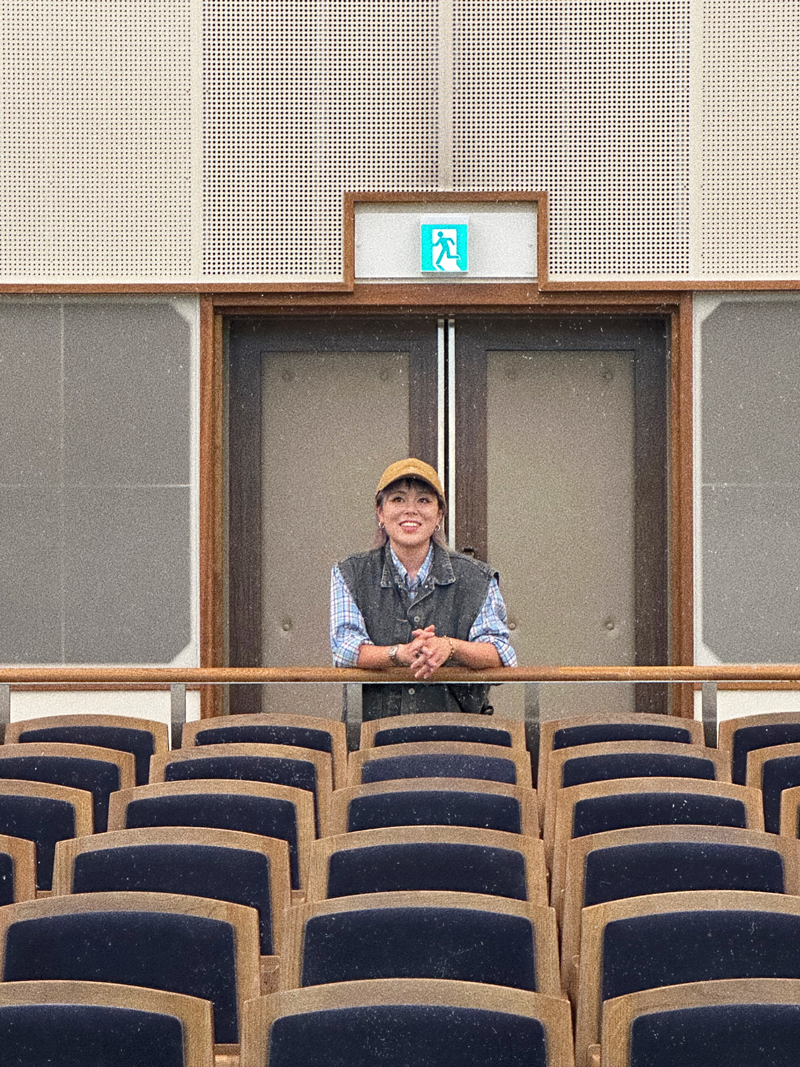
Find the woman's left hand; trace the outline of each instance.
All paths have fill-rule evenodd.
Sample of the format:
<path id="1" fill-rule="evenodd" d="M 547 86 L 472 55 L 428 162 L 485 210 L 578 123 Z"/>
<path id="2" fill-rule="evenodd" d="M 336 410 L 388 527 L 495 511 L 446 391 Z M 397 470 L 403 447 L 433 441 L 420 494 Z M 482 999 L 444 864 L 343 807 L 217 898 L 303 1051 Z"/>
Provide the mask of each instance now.
<path id="1" fill-rule="evenodd" d="M 422 637 L 423 641 L 417 661 L 411 664 L 411 670 L 415 678 L 419 680 L 425 680 L 430 677 L 450 658 L 452 649 L 450 640 L 446 637 L 441 637 L 429 632 L 416 630 L 412 633 L 414 637 Z"/>

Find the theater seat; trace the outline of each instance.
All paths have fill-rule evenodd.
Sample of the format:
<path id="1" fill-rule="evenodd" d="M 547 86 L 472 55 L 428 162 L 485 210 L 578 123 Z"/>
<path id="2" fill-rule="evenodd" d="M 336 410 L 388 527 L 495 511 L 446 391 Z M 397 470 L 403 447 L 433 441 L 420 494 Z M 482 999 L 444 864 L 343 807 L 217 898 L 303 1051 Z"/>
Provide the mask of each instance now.
<path id="1" fill-rule="evenodd" d="M 327 832 L 333 783 L 331 757 L 325 752 L 282 745 L 228 743 L 175 750 L 153 760 L 151 771 L 151 782 L 184 781 L 194 779 L 215 779 L 258 781 L 307 790 L 313 798 L 318 836 Z"/>
<path id="2" fill-rule="evenodd" d="M 447 777 L 494 781 L 532 787 L 530 761 L 527 753 L 514 749 L 488 745 L 442 741 L 438 742 L 420 742 L 358 750 L 350 754 L 348 781 L 350 786 L 394 779 L 429 777 Z"/>
<path id="3" fill-rule="evenodd" d="M 543 722 L 540 729 L 539 757 L 537 783 L 542 809 L 546 798 L 547 772 L 548 761 L 551 752 L 585 745 L 616 741 L 657 741 L 661 742 L 704 745 L 703 723 L 696 721 L 655 714 L 591 713 L 584 715 Z"/>
<path id="4" fill-rule="evenodd" d="M 0 745 L 0 778 L 45 782 L 88 791 L 93 797 L 94 832 L 104 832 L 107 828 L 109 796 L 115 791 L 132 787 L 135 783 L 135 763 L 133 755 L 118 750 L 92 746 L 51 742 L 27 742 L 29 743 Z"/>
<path id="5" fill-rule="evenodd" d="M 562 954 L 565 987 L 571 990 L 578 963 L 582 909 L 595 904 L 637 896 L 714 889 L 786 893 L 796 896 L 800 890 L 800 853 L 795 845 L 766 833 L 720 827 L 688 826 L 653 826 L 614 831 L 573 839 L 568 848 L 564 893 L 559 902 L 553 901 L 562 928 Z"/>
<path id="6" fill-rule="evenodd" d="M 233 743 L 251 743 L 289 746 L 326 752 L 331 754 L 335 789 L 346 785 L 347 761 L 346 728 L 344 723 L 330 719 L 298 714 L 268 713 L 224 716 L 185 723 L 182 748 Z"/>
<path id="7" fill-rule="evenodd" d="M 800 898 L 783 894 L 730 891 L 702 891 L 682 893 L 668 893 L 615 901 L 585 909 L 583 913 L 576 1022 L 576 1064 L 586 1067 L 590 1046 L 599 1042 L 603 1002 L 644 989 L 703 981 L 739 978 L 800 978 L 800 953 L 796 952 L 800 933 Z"/>
<path id="8" fill-rule="evenodd" d="M 552 752 L 548 761 L 547 788 L 543 826 L 543 832 L 548 858 L 552 855 L 558 794 L 561 789 L 592 782 L 630 778 L 665 777 L 730 782 L 730 770 L 726 756 L 716 750 L 692 744 L 642 741 L 628 741 L 579 746 Z"/>
<path id="9" fill-rule="evenodd" d="M 53 891 L 56 896 L 78 893 L 128 891 L 176 893 L 227 901 L 254 908 L 259 914 L 260 945 L 262 957 L 279 957 L 283 949 L 285 913 L 290 903 L 289 853 L 287 841 L 228 830 L 181 827 L 160 827 L 123 830 L 60 842 L 56 849 Z"/>
<path id="10" fill-rule="evenodd" d="M 644 778 L 589 783 L 560 790 L 557 803 L 553 853 L 551 863 L 553 901 L 559 901 L 564 891 L 568 843 L 571 839 L 612 830 L 655 825 L 695 825 L 722 826 L 763 831 L 763 818 L 760 793 L 756 790 L 737 785 L 699 780 L 666 778 Z"/>
<path id="11" fill-rule="evenodd" d="M 105 982 L 51 981 L 0 982 L 0 1063 L 5 1067 L 150 1067 L 214 1067 L 213 1027 L 210 1001 L 179 994 Z"/>
<path id="12" fill-rule="evenodd" d="M 166 826 L 205 827 L 234 830 L 283 840 L 288 842 L 291 884 L 294 891 L 304 892 L 307 883 L 311 844 L 314 838 L 314 820 L 313 799 L 307 791 L 284 786 L 257 782 L 210 779 L 179 782 L 157 783 L 121 792 L 112 796 L 109 814 L 109 828 L 113 830 Z"/>
<path id="13" fill-rule="evenodd" d="M 779 745 L 800 743 L 800 715 L 796 712 L 783 712 L 747 716 L 721 721 L 718 727 L 718 748 L 728 754 L 731 763 L 732 781 L 739 784 L 747 784 L 747 763 L 750 752 Z"/>
<path id="14" fill-rule="evenodd" d="M 287 957 L 281 972 L 282 988 L 287 989 L 345 981 L 390 978 L 438 978 L 506 986 L 561 996 L 556 922 L 553 910 L 519 901 L 478 894 L 418 891 L 371 894 L 310 903 L 293 908 L 289 920 Z"/>
<path id="15" fill-rule="evenodd" d="M 399 979 L 344 983 L 289 991 L 246 1004 L 242 1050 L 242 1067 L 360 1067 L 373 1064 L 389 1067 L 456 1067 L 479 1063 L 483 1067 L 573 1067 L 570 1007 L 567 1001 L 527 991 L 432 979 Z"/>
<path id="16" fill-rule="evenodd" d="M 773 1067 L 795 1063 L 800 1042 L 800 981 L 789 979 L 734 979 L 689 984 L 639 992 L 608 1001 L 604 1007 L 602 1029 L 602 1063 L 611 1067 L 632 1067 L 643 1064 L 653 1067 L 687 1067 L 698 1063 L 708 1067 L 725 1067 L 745 1063 L 750 1067 Z"/>
<path id="17" fill-rule="evenodd" d="M 779 833 L 780 823 L 781 800 L 783 791 L 800 785 L 800 743 L 787 743 L 750 750 L 747 759 L 747 785 L 761 790 L 763 799 L 764 821 L 766 832 Z"/>
<path id="18" fill-rule="evenodd" d="M 181 993 L 211 1001 L 214 1007 L 214 1033 L 219 1052 L 236 1052 L 243 1001 L 260 995 L 257 913 L 252 909 L 229 903 L 180 895 L 132 892 L 128 893 L 94 893 L 43 899 L 15 904 L 0 909 L 0 942 L 3 982 L 50 979 L 111 982 Z"/>
<path id="19" fill-rule="evenodd" d="M 435 714 L 420 714 L 374 720 L 362 723 L 360 749 L 427 741 L 451 741 L 491 745 L 503 748 L 514 748 L 521 752 L 526 750 L 524 722 L 480 715 L 459 713 L 439 713 Z"/>
<path id="20" fill-rule="evenodd" d="M 308 901 L 368 893 L 414 890 L 439 890 L 496 895 L 543 905 L 547 904 L 546 871 L 541 840 L 488 830 L 459 827 L 401 827 L 390 829 L 368 830 L 321 839 L 313 844 Z"/>
<path id="21" fill-rule="evenodd" d="M 93 796 L 88 791 L 34 781 L 20 781 L 0 778 L 0 831 L 11 836 L 33 842 L 36 852 L 36 887 L 42 891 L 50 891 L 52 884 L 55 843 L 63 839 L 93 834 Z"/>
<path id="22" fill-rule="evenodd" d="M 54 742 L 87 745 L 129 752 L 135 757 L 135 785 L 148 783 L 150 760 L 153 755 L 167 752 L 169 748 L 169 733 L 167 724 L 145 719 L 124 716 L 89 714 L 79 714 L 42 717 L 30 720 L 19 720 L 6 725 L 5 743 Z"/>
<path id="23" fill-rule="evenodd" d="M 330 833 L 334 835 L 359 830 L 414 825 L 469 826 L 538 836 L 539 830 L 535 790 L 503 783 L 454 778 L 423 778 L 392 780 L 345 788 L 333 793 L 331 804 Z"/>

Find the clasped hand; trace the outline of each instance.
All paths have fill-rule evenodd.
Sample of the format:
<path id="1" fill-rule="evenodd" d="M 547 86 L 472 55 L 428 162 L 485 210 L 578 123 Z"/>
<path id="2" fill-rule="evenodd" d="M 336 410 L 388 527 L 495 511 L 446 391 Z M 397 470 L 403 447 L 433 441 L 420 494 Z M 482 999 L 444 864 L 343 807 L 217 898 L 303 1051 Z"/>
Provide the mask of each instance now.
<path id="1" fill-rule="evenodd" d="M 430 625 L 424 629 L 417 629 L 412 632 L 412 641 L 406 645 L 404 650 L 407 654 L 408 664 L 415 678 L 419 680 L 424 680 L 430 677 L 449 659 L 451 652 L 451 645 L 449 640 L 445 637 L 436 636 L 434 626 Z"/>

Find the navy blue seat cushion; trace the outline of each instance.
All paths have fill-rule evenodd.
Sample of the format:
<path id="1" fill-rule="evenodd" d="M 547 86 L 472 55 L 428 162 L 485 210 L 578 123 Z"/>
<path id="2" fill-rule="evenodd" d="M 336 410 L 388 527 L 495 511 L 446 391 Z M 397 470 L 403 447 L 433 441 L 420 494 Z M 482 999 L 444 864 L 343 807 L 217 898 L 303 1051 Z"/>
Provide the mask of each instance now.
<path id="1" fill-rule="evenodd" d="M 492 1011 L 444 1006 L 380 1005 L 361 1008 L 336 1009 L 281 1017 L 271 1027 L 269 1054 L 265 1067 L 377 1067 L 459 1067 L 479 1063 L 483 1067 L 547 1067 L 544 1028 L 538 1019 Z"/>
<path id="2" fill-rule="evenodd" d="M 63 756 L 42 756 L 34 755 L 13 757 L 0 760 L 0 778 L 46 782 L 91 791 L 93 798 L 94 832 L 105 832 L 107 828 L 109 794 L 120 788 L 119 768 L 114 764 L 105 761 Z"/>
<path id="3" fill-rule="evenodd" d="M 778 834 L 780 830 L 780 816 L 781 794 L 783 790 L 800 785 L 800 756 L 789 756 L 767 760 L 763 766 L 762 789 L 764 813 L 765 831 Z"/>
<path id="4" fill-rule="evenodd" d="M 387 908 L 357 910 L 311 917 L 305 927 L 301 986 L 308 986 L 335 982 L 387 978 L 433 978 L 480 982 L 536 991 L 533 928 L 525 917 L 473 910 L 450 908 Z"/>
<path id="5" fill-rule="evenodd" d="M 289 847 L 291 883 L 293 889 L 300 889 L 296 808 L 290 801 L 268 797 L 248 796 L 230 793 L 207 793 L 143 798 L 129 803 L 126 810 L 126 828 L 165 826 L 187 826 L 232 829 L 287 840 Z"/>
<path id="6" fill-rule="evenodd" d="M 515 833 L 522 833 L 520 807 L 516 798 L 486 793 L 473 793 L 457 791 L 420 791 L 409 792 L 390 792 L 354 798 L 348 809 L 348 831 L 407 825 L 447 825 L 476 827 Z"/>
<path id="7" fill-rule="evenodd" d="M 516 784 L 516 767 L 512 760 L 494 757 L 474 755 L 421 754 L 389 757 L 366 761 L 362 767 L 362 782 L 366 783 L 406 778 L 433 777 L 465 778 L 503 782 L 509 784 Z"/>
<path id="8" fill-rule="evenodd" d="M 640 895 L 679 891 L 722 889 L 781 893 L 785 892 L 783 859 L 778 851 L 748 846 L 713 843 L 654 842 L 597 849 L 587 854 L 585 863 L 584 906 Z"/>
<path id="9" fill-rule="evenodd" d="M 14 899 L 14 862 L 11 856 L 6 853 L 0 853 L 0 906 L 13 903 Z"/>
<path id="10" fill-rule="evenodd" d="M 264 756 L 237 755 L 233 756 L 217 756 L 182 760 L 167 764 L 165 770 L 165 781 L 180 781 L 211 778 L 257 781 L 290 786 L 316 793 L 316 767 L 312 762 Z"/>
<path id="11" fill-rule="evenodd" d="M 200 779 L 216 779 L 257 781 L 294 787 L 311 792 L 315 801 L 315 816 L 319 833 L 319 822 L 316 801 L 317 778 L 315 765 L 309 761 L 262 756 L 237 755 L 233 756 L 217 756 L 177 761 L 166 765 L 164 776 L 166 781 L 182 781 Z"/>
<path id="12" fill-rule="evenodd" d="M 0 1006 L 0 1063 L 5 1067 L 138 1067 L 183 1067 L 183 1030 L 179 1019 L 163 1014 L 119 1007 L 104 1007 L 62 1004 L 48 1005 Z"/>
<path id="13" fill-rule="evenodd" d="M 693 982 L 748 977 L 781 978 L 800 978 L 800 953 L 796 950 L 800 933 L 800 915 L 739 910 L 723 911 L 688 911 L 643 916 L 611 922 L 606 927 L 603 940 L 602 1000 L 646 989 Z"/>
<path id="14" fill-rule="evenodd" d="M 733 738 L 732 761 L 732 782 L 745 785 L 746 777 L 747 757 L 750 751 L 771 746 L 800 742 L 800 722 L 787 722 L 743 727 L 735 731 Z"/>
<path id="15" fill-rule="evenodd" d="M 387 728 L 376 732 L 373 742 L 373 748 L 396 744 L 432 741 L 450 741 L 487 744 L 511 748 L 511 738 L 508 732 L 500 729 L 466 724 L 429 724 Z"/>
<path id="16" fill-rule="evenodd" d="M 275 744 L 305 748 L 332 753 L 332 735 L 327 731 L 303 726 L 272 724 L 232 724 L 199 731 L 195 738 L 195 746 L 203 746 L 227 743 L 250 743 Z"/>
<path id="17" fill-rule="evenodd" d="M 627 793 L 589 798 L 576 802 L 573 814 L 573 838 L 610 830 L 661 824 L 682 824 L 711 825 L 746 828 L 746 810 L 743 802 L 738 799 L 704 794 L 666 792 L 662 793 Z"/>
<path id="18" fill-rule="evenodd" d="M 633 1020 L 630 1038 L 630 1067 L 796 1067 L 800 1045 L 800 1004 L 745 1004 L 706 1006 L 645 1014 Z"/>
<path id="19" fill-rule="evenodd" d="M 566 787 L 590 782 L 635 777 L 678 777 L 709 780 L 715 780 L 715 766 L 711 760 L 689 755 L 652 753 L 613 753 L 591 756 L 576 757 L 565 761 L 562 768 L 562 785 Z"/>
<path id="20" fill-rule="evenodd" d="M 54 979 L 120 983 L 181 993 L 213 1001 L 216 1043 L 234 1043 L 238 1041 L 234 931 L 230 924 L 212 919 L 187 915 L 155 912 L 115 911 L 41 917 L 12 923 L 8 928 L 3 981 Z"/>
<path id="21" fill-rule="evenodd" d="M 329 865 L 328 898 L 366 893 L 408 890 L 443 890 L 489 894 L 523 900 L 528 899 L 524 859 L 519 852 L 499 848 L 468 844 L 438 843 L 405 843 L 344 849 L 331 855 Z"/>
<path id="22" fill-rule="evenodd" d="M 149 731 L 115 726 L 86 725 L 39 727 L 27 730 L 20 734 L 19 742 L 58 742 L 98 746 L 133 753 L 135 760 L 137 785 L 148 784 L 150 759 L 154 751 L 154 737 Z"/>
<path id="23" fill-rule="evenodd" d="M 270 866 L 269 858 L 262 853 L 250 850 L 198 844 L 140 844 L 79 853 L 75 860 L 72 892 L 140 891 L 186 894 L 236 903 L 255 908 L 259 911 L 261 951 L 263 955 L 273 954 L 271 925 Z"/>
<path id="24" fill-rule="evenodd" d="M 593 723 L 557 729 L 553 735 L 552 748 L 557 750 L 591 744 L 615 741 L 635 741 L 639 740 L 682 743 L 691 743 L 691 732 L 684 727 L 666 724 L 634 723 Z"/>
<path id="25" fill-rule="evenodd" d="M 36 845 L 37 865 L 37 888 L 48 890 L 52 888 L 52 881 L 55 845 L 57 841 L 75 837 L 75 814 L 73 804 L 64 801 L 21 795 L 10 795 L 0 794 L 0 833 L 33 841 Z"/>

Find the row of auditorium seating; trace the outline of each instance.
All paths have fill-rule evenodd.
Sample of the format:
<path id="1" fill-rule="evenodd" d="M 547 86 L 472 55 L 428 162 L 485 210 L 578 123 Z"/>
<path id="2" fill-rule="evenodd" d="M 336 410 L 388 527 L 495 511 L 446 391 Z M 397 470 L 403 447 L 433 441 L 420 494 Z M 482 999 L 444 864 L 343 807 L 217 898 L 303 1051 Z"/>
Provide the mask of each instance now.
<path id="1" fill-rule="evenodd" d="M 696 725 L 660 718 L 653 724 L 663 734 L 647 740 L 650 716 L 619 725 L 597 717 L 559 726 L 564 734 L 581 729 L 580 742 L 544 730 L 539 778 L 547 843 L 539 839 L 536 797 L 520 724 L 438 715 L 433 723 L 415 717 L 365 724 L 361 750 L 344 766 L 342 724 L 294 719 L 294 729 L 329 735 L 315 741 L 327 759 L 305 758 L 314 767 L 313 788 L 240 780 L 182 777 L 184 766 L 203 762 L 196 748 L 205 745 L 207 760 L 290 759 L 307 747 L 283 731 L 283 753 L 264 752 L 276 744 L 279 716 L 204 722 L 187 731 L 187 749 L 156 753 L 162 780 L 109 792 L 109 833 L 64 836 L 55 850 L 54 897 L 0 908 L 4 982 L 43 977 L 30 972 L 44 960 L 57 977 L 83 978 L 94 966 L 97 981 L 113 981 L 121 938 L 139 951 L 140 976 L 154 973 L 174 986 L 193 970 L 196 990 L 213 979 L 200 959 L 200 943 L 212 938 L 188 933 L 191 918 L 225 924 L 222 915 L 250 914 L 232 936 L 235 951 L 214 948 L 217 972 L 226 954 L 234 959 L 235 984 L 210 997 L 217 1004 L 217 1053 L 232 1055 L 241 1036 L 243 1064 L 466 1063 L 465 1054 L 479 1053 L 488 1064 L 569 1064 L 572 1054 L 568 1010 L 558 966 L 556 911 L 562 923 L 563 984 L 576 994 L 579 1064 L 592 1057 L 608 1001 L 639 994 L 637 981 L 694 981 L 679 969 L 681 960 L 702 933 L 712 953 L 725 954 L 706 915 L 721 914 L 742 943 L 727 955 L 762 980 L 768 944 L 784 945 L 783 980 L 791 984 L 799 969 L 787 947 L 800 913 L 791 906 L 797 889 L 796 812 L 791 841 L 760 832 L 759 791 L 730 783 L 729 764 L 718 751 L 700 746 Z M 225 900 L 224 872 L 207 884 L 210 852 L 248 852 L 241 838 L 254 835 L 251 875 L 227 878 L 261 890 L 257 915 L 252 899 L 222 903 L 211 899 L 143 896 L 141 881 Z M 605 928 L 645 919 L 651 925 L 624 935 L 618 958 L 607 948 Z M 284 826 L 276 816 L 253 826 L 252 809 L 260 798 L 283 802 Z M 157 914 L 166 933 L 138 935 L 130 915 Z M 587 802 L 605 802 L 603 834 L 587 834 Z M 337 747 L 330 783 L 371 780 L 329 791 L 317 788 Z M 74 742 L 9 736 L 9 748 Z M 672 934 L 663 916 L 689 914 L 684 933 Z M 546 907 L 545 843 L 552 863 L 552 909 Z M 657 969 L 658 945 L 683 944 Z M 53 949 L 54 923 L 78 939 L 71 949 L 60 931 Z M 488 829 L 479 820 L 510 819 L 503 829 Z M 80 945 L 107 945 L 103 960 Z M 173 858 L 183 849 L 195 859 L 182 867 Z M 176 923 L 192 948 L 180 952 Z M 613 1055 L 603 1022 L 603 1058 Z M 161 943 L 155 964 L 144 944 Z M 6 950 L 7 931 L 16 930 L 14 952 Z M 690 729 L 666 742 L 662 731 Z M 444 729 L 450 736 L 437 742 L 432 735 Z"/>

